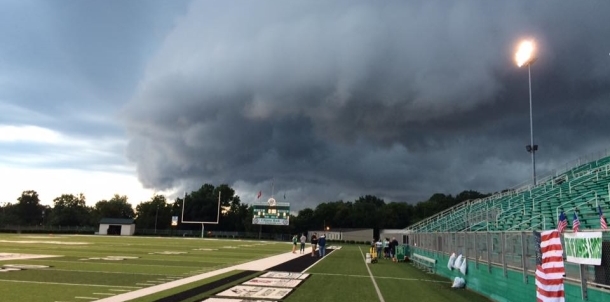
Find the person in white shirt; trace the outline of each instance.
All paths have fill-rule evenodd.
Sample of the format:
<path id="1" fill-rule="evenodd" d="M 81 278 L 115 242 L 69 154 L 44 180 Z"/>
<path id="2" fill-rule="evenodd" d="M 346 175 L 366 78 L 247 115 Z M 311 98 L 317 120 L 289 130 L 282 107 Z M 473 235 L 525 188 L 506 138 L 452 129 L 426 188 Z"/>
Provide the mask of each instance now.
<path id="1" fill-rule="evenodd" d="M 304 232 L 300 238 L 300 253 L 303 254 L 305 253 L 305 248 L 307 236 L 306 238 L 305 234 Z"/>

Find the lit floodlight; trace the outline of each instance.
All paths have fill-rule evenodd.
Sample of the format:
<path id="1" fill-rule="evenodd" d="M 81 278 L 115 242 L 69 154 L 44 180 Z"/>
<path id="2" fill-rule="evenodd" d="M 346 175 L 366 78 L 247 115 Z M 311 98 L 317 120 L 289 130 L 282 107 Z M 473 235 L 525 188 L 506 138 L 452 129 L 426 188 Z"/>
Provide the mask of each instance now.
<path id="1" fill-rule="evenodd" d="M 528 40 L 526 40 L 521 42 L 518 48 L 518 50 L 515 56 L 515 60 L 519 68 L 520 67 L 529 64 L 534 60 L 534 51 L 535 51 L 533 42 Z"/>

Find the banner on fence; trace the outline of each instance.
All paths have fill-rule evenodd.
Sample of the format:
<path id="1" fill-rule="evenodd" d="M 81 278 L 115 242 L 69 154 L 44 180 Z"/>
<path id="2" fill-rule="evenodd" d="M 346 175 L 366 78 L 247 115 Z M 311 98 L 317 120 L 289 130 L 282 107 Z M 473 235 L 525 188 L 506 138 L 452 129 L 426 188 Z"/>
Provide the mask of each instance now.
<path id="1" fill-rule="evenodd" d="M 579 232 L 577 233 L 564 233 L 564 250 L 566 253 L 568 263 L 569 262 L 580 264 L 597 265 L 601 265 L 602 247 L 602 232 Z"/>

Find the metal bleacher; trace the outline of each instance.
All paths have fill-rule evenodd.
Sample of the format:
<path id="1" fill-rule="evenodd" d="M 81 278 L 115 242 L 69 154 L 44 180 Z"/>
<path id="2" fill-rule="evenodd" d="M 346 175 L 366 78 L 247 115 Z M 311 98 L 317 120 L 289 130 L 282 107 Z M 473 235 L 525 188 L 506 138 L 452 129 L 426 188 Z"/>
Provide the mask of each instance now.
<path id="1" fill-rule="evenodd" d="M 559 214 L 563 210 L 571 223 L 574 212 L 578 215 L 582 229 L 599 229 L 600 225 L 597 205 L 601 207 L 604 213 L 610 214 L 610 155 L 606 152 L 603 157 L 592 160 L 583 164 L 579 163 L 561 173 L 555 173 L 540 180 L 536 186 L 528 185 L 513 189 L 481 199 L 465 201 L 455 206 L 410 226 L 406 230 L 417 232 L 441 232 L 510 231 L 536 230 L 556 228 Z"/>

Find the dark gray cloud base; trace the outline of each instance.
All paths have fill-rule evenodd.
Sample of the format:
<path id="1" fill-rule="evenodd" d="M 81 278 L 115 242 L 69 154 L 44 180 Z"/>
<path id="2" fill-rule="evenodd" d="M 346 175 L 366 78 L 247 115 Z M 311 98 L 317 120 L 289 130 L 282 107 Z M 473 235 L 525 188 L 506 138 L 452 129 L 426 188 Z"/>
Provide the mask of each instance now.
<path id="1" fill-rule="evenodd" d="M 524 146 L 529 143 L 529 114 L 526 69 L 517 69 L 512 60 L 518 39 L 533 36 L 539 45 L 539 60 L 532 66 L 536 142 L 542 147 L 538 155 L 540 173 L 547 172 L 566 161 L 607 146 L 610 87 L 610 30 L 606 18 L 610 3 L 490 2 L 385 2 L 381 5 L 364 2 L 248 2 L 232 3 L 193 2 L 148 66 L 136 93 L 124 109 L 123 116 L 130 140 L 128 155 L 137 164 L 140 179 L 147 187 L 164 188 L 226 182 L 247 193 L 265 190 L 272 178 L 281 189 L 289 192 L 297 208 L 316 202 L 374 194 L 390 200 L 418 201 L 435 192 L 455 193 L 465 189 L 495 191 L 529 180 L 530 160 Z"/>

